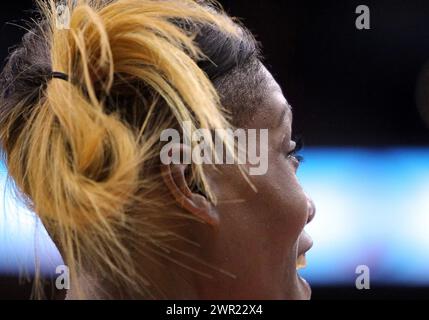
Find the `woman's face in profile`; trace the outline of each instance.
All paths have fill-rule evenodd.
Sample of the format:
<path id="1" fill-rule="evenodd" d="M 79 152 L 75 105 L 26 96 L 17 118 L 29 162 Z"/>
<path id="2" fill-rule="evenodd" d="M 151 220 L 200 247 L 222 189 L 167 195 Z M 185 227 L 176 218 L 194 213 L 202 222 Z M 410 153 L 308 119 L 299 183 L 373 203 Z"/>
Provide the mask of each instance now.
<path id="1" fill-rule="evenodd" d="M 277 83 L 266 69 L 259 70 L 258 50 L 254 39 L 246 32 L 230 33 L 238 27 L 227 17 L 198 2 L 169 1 L 165 2 L 100 1 L 100 6 L 86 2 L 73 6 L 71 30 L 79 36 L 64 36 L 64 26 L 55 19 L 47 20 L 48 31 L 45 45 L 36 46 L 36 32 L 30 36 L 8 63 L 10 69 L 0 82 L 7 84 L 13 78 L 14 85 L 2 110 L 0 137 L 8 155 L 9 172 L 57 243 L 71 272 L 72 283 L 69 297 L 118 298 L 232 299 L 309 299 L 311 293 L 310 286 L 296 274 L 298 268 L 305 265 L 305 254 L 313 244 L 303 229 L 313 219 L 315 211 L 313 204 L 302 190 L 296 178 L 299 162 L 295 155 L 296 145 L 292 138 L 292 111 Z M 190 163 L 162 162 L 157 159 L 164 128 L 171 125 L 177 128 L 188 120 L 207 129 L 225 129 L 227 121 L 218 107 L 218 98 L 210 82 L 218 77 L 229 80 L 256 90 L 246 98 L 252 104 L 247 119 L 232 119 L 243 129 L 268 130 L 267 141 L 253 147 L 266 149 L 267 171 L 261 175 L 251 175 L 247 181 L 237 165 L 206 166 L 203 176 L 189 169 Z M 216 206 L 196 187 L 209 186 L 217 201 Z M 263 72 L 259 87 L 245 77 L 252 72 Z M 47 7 L 44 12 L 49 18 L 67 12 Z M 172 146 L 168 152 L 188 150 L 189 146 L 184 142 Z M 214 69 L 198 66 L 205 55 Z M 33 71 L 30 64 L 34 61 L 43 63 Z M 199 32 L 204 45 L 196 46 Z M 34 95 L 40 91 L 39 101 Z"/>
<path id="2" fill-rule="evenodd" d="M 293 152 L 297 145 L 292 139 L 292 111 L 279 86 L 268 71 L 264 68 L 268 85 L 265 96 L 261 104 L 243 129 L 269 129 L 268 150 L 268 170 L 265 175 L 253 176 L 251 180 L 256 188 L 256 194 L 236 169 L 226 166 L 220 166 L 220 173 L 210 172 L 209 177 L 211 185 L 219 201 L 216 211 L 219 217 L 219 225 L 214 233 L 207 233 L 207 229 L 200 231 L 204 258 L 210 263 L 233 274 L 236 278 L 232 280 L 226 276 L 212 280 L 201 286 L 204 295 L 210 298 L 233 299 L 310 299 L 311 291 L 309 285 L 297 275 L 297 269 L 305 265 L 304 254 L 312 247 L 312 240 L 304 231 L 304 226 L 314 218 L 315 208 L 312 202 L 305 194 L 296 177 L 299 163 Z"/>

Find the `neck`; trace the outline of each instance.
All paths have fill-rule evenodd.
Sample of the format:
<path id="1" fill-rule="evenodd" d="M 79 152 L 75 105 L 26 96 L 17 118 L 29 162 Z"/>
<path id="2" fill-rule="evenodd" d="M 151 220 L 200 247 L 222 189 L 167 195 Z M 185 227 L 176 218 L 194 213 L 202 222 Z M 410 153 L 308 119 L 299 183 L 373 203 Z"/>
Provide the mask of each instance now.
<path id="1" fill-rule="evenodd" d="M 141 270 L 136 270 L 136 277 L 133 277 L 134 282 L 128 282 L 109 280 L 109 277 L 103 277 L 87 272 L 82 272 L 76 277 L 71 279 L 71 288 L 67 293 L 66 300 L 88 299 L 92 300 L 117 299 L 158 299 L 189 300 L 196 300 L 201 298 L 198 288 L 198 282 L 204 277 L 198 274 L 199 267 L 191 264 L 189 261 L 182 261 L 175 257 L 169 257 L 167 258 L 150 259 L 139 258 L 137 263 Z M 141 280 L 134 279 L 139 277 Z"/>

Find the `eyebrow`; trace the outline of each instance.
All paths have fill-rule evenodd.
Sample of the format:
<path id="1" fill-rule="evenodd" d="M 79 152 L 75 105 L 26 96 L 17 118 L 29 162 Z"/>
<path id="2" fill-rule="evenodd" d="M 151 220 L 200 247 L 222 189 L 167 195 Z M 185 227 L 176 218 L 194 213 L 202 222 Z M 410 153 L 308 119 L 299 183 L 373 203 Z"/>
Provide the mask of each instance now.
<path id="1" fill-rule="evenodd" d="M 292 113 L 292 109 L 293 109 L 291 105 L 287 103 L 285 108 L 283 110 L 278 122 L 277 127 L 278 128 L 282 125 L 286 117 L 288 111 L 291 111 Z"/>

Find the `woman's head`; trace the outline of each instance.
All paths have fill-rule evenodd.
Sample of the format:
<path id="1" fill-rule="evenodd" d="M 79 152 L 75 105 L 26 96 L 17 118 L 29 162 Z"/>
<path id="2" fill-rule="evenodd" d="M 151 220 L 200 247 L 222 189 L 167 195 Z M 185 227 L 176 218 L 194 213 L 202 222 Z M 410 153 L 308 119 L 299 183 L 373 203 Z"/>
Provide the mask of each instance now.
<path id="1" fill-rule="evenodd" d="M 22 45 L 11 54 L 1 77 L 0 138 L 9 172 L 21 197 L 39 216 L 58 247 L 71 273 L 73 296 L 181 298 L 307 298 L 310 292 L 296 277 L 297 257 L 312 245 L 302 230 L 315 211 L 294 177 L 298 162 L 293 154 L 294 144 L 291 138 L 291 112 L 278 85 L 260 61 L 258 47 L 251 34 L 208 2 L 185 0 L 152 1 L 144 0 L 70 1 L 70 29 L 56 29 L 56 12 L 54 4 L 42 6 L 44 17 L 24 38 Z M 266 175 L 251 177 L 246 176 L 247 166 L 230 165 L 222 166 L 161 164 L 160 153 L 165 143 L 159 139 L 163 130 L 173 128 L 180 131 L 184 122 L 191 123 L 192 127 L 213 130 L 221 128 L 269 129 L 268 146 L 269 165 Z M 49 78 L 53 71 L 66 73 L 69 80 Z M 190 146 L 182 145 L 174 146 L 182 153 Z M 233 146 L 225 143 L 225 150 L 233 150 Z"/>

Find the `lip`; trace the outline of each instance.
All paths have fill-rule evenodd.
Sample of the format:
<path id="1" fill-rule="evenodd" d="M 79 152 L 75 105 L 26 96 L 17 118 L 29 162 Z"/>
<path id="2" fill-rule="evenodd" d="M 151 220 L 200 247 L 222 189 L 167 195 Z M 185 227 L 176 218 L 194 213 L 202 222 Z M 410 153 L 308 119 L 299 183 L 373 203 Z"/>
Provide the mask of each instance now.
<path id="1" fill-rule="evenodd" d="M 298 246 L 297 261 L 300 256 L 304 256 L 305 258 L 305 254 L 311 249 L 313 245 L 313 241 L 311 237 L 304 231 L 300 237 L 299 240 Z M 302 298 L 304 300 L 310 299 L 312 294 L 311 286 L 309 284 L 304 278 L 300 276 L 298 270 L 297 271 L 296 275 L 297 277 L 300 289 L 303 295 Z"/>
<path id="2" fill-rule="evenodd" d="M 312 238 L 306 233 L 304 231 L 299 240 L 298 248 L 298 252 L 297 257 L 304 255 L 311 249 L 313 245 L 313 241 Z"/>

